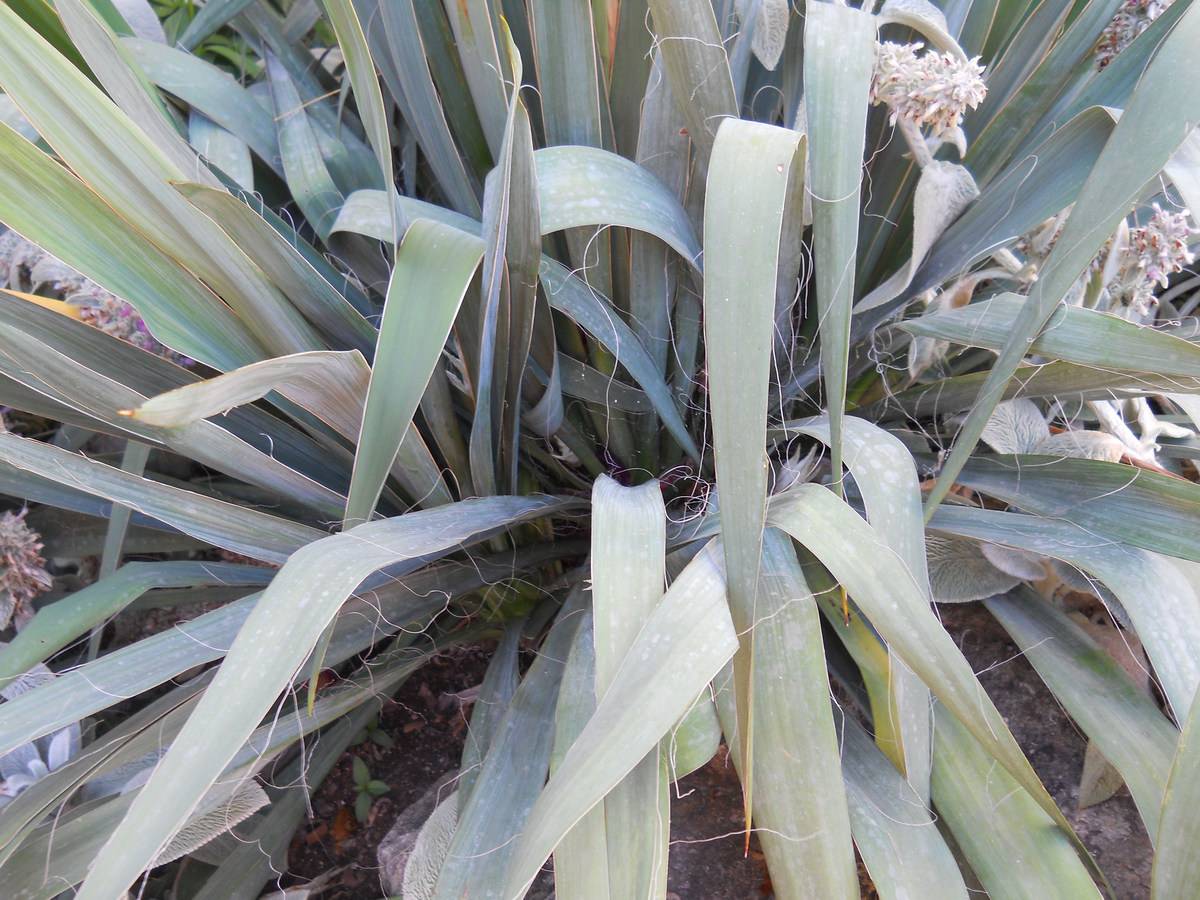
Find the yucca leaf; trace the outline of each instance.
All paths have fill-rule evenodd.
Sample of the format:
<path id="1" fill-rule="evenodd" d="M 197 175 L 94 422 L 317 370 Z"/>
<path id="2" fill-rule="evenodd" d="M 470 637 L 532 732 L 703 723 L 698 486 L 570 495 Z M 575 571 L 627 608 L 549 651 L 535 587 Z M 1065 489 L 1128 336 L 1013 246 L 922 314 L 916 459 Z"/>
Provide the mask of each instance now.
<path id="1" fill-rule="evenodd" d="M 3 467 L 68 480 L 77 488 L 87 493 L 121 503 L 189 534 L 230 550 L 267 561 L 282 562 L 298 548 L 325 535 L 322 531 L 275 516 L 119 471 L 100 462 L 36 441 L 5 433 L 0 435 L 0 463 Z"/>
<path id="2" fill-rule="evenodd" d="M 1198 833 L 1195 809 L 1200 800 L 1200 761 L 1197 757 L 1198 748 L 1197 724 L 1200 720 L 1200 704 L 1193 702 L 1189 714 L 1185 719 L 1166 785 L 1158 833 L 1156 837 L 1152 889 L 1152 897 L 1156 900 L 1185 900 L 1200 876 L 1200 858 L 1195 852 Z"/>
<path id="3" fill-rule="evenodd" d="M 248 191 L 254 191 L 254 180 L 252 162 L 249 147 L 244 140 L 229 130 L 214 122 L 202 113 L 193 109 L 188 113 L 188 141 L 198 154 L 207 161 L 210 167 L 218 169 L 230 178 L 241 188 Z"/>
<path id="4" fill-rule="evenodd" d="M 869 522 L 903 562 L 919 587 L 932 602 L 921 523 L 920 490 L 912 457 L 897 438 L 856 417 L 847 417 L 844 421 L 845 462 L 864 501 Z M 894 761 L 901 763 L 912 789 L 928 803 L 929 768 L 932 752 L 932 720 L 929 713 L 929 690 L 898 656 L 889 652 L 890 668 L 888 675 L 893 700 L 889 701 L 889 720 L 885 725 L 877 712 L 876 735 L 887 752 L 886 737 L 898 729 L 899 744 Z M 787 429 L 810 435 L 828 444 L 832 441 L 828 419 L 821 418 L 786 424 Z"/>
<path id="5" fill-rule="evenodd" d="M 489 663 L 487 672 L 481 685 L 478 698 L 472 710 L 469 728 L 470 738 L 464 747 L 457 785 L 460 808 L 465 808 L 470 800 L 483 761 L 496 735 L 499 725 L 510 706 L 520 683 L 518 652 L 526 620 L 522 618 L 508 624 Z"/>
<path id="6" fill-rule="evenodd" d="M 134 305 L 153 334 L 168 347 L 219 368 L 231 367 L 260 358 L 266 353 L 254 339 L 245 333 L 235 315 L 177 261 L 134 230 L 94 194 L 50 158 L 6 126 L 0 125 L 0 150 L 7 164 L 0 168 L 0 219 L 30 240 Z"/>
<path id="7" fill-rule="evenodd" d="M 1153 700 L 1116 663 L 1060 611 L 1049 608 L 1030 588 L 1017 588 L 1009 594 L 987 599 L 984 603 L 1012 637 L 1072 717 L 1122 775 L 1152 838 L 1157 835 L 1166 779 L 1179 737 L 1178 731 L 1156 707 Z"/>
<path id="8" fill-rule="evenodd" d="M 1050 397 L 1066 394 L 1084 400 L 1166 393 L 1182 390 L 1200 392 L 1200 379 L 1166 376 L 1110 368 L 1100 369 L 1061 362 L 1021 366 L 1012 380 L 1005 388 L 1003 399 Z M 986 379 L 986 371 L 950 378 L 911 388 L 885 400 L 869 404 L 855 411 L 870 418 L 893 406 L 915 417 L 966 409 L 978 394 L 979 389 Z"/>
<path id="9" fill-rule="evenodd" d="M 767 486 L 765 450 L 768 385 L 780 244 L 787 216 L 799 216 L 804 178 L 804 137 L 795 131 L 739 120 L 723 122 L 713 147 L 706 192 L 704 314 L 716 476 L 732 617 L 743 644 L 733 663 L 747 823 L 752 818 L 753 782 L 753 625 L 759 620 L 756 604 Z"/>
<path id="10" fill-rule="evenodd" d="M 279 151 L 277 134 L 270 110 L 262 105 L 235 79 L 214 65 L 192 54 L 156 42 L 124 37 L 122 44 L 151 80 L 165 91 L 184 101 L 190 107 L 240 137 L 263 163 L 282 177 L 283 171 L 278 158 Z M 215 7 L 221 0 L 212 0 L 203 9 Z"/>
<path id="11" fill-rule="evenodd" d="M 842 425 L 845 405 L 851 310 L 855 295 L 854 273 L 858 235 L 859 202 L 867 110 L 875 58 L 875 20 L 865 12 L 830 3 L 815 3 L 806 9 L 803 65 L 813 223 L 813 248 L 823 376 L 831 431 L 831 463 L 835 483 L 840 483 L 842 468 Z"/>
<path id="12" fill-rule="evenodd" d="M 517 841 L 505 888 L 496 895 L 511 900 L 522 896 L 543 862 L 566 833 L 664 737 L 738 647 L 726 604 L 718 550 L 706 548 L 693 560 L 671 586 L 642 629 L 612 685 L 539 796 Z"/>
<path id="13" fill-rule="evenodd" d="M 595 483 L 592 496 L 593 518 L 591 568 L 594 641 L 595 694 L 602 703 L 640 632 L 662 598 L 666 545 L 666 514 L 659 482 L 652 480 L 636 488 L 625 488 L 603 475 Z M 604 798 L 609 897 L 659 897 L 665 895 L 667 851 L 670 826 L 668 784 L 670 777 L 661 745 L 653 749 Z"/>
<path id="14" fill-rule="evenodd" d="M 664 426 L 693 459 L 700 459 L 701 455 L 676 406 L 670 388 L 645 349 L 622 319 L 614 314 L 610 306 L 580 279 L 572 275 L 564 266 L 543 257 L 539 274 L 552 307 L 564 313 L 609 349 L 649 397 Z"/>
<path id="15" fill-rule="evenodd" d="M 344 198 L 327 167 L 304 104 L 285 67 L 273 55 L 267 54 L 265 60 L 271 91 L 280 154 L 285 178 L 293 199 L 322 240 L 327 240 Z M 389 230 L 394 233 L 394 221 Z"/>
<path id="16" fill-rule="evenodd" d="M 71 169 L 115 211 L 206 282 L 235 310 L 243 322 L 229 327 L 235 335 L 244 328 L 264 347 L 282 353 L 317 348 L 314 335 L 248 258 L 224 234 L 180 197 L 167 182 L 186 178 L 191 173 L 179 168 L 114 105 L 76 70 L 35 35 L 5 7 L 0 7 L 0 86 L 19 101 L 25 114 Z"/>
<path id="17" fill-rule="evenodd" d="M 965 900 L 968 894 L 953 856 L 937 829 L 924 801 L 917 795 L 858 722 L 835 708 L 837 732 L 842 742 L 841 756 L 847 803 L 855 844 L 876 888 L 884 896 L 932 896 Z"/>
<path id="18" fill-rule="evenodd" d="M 246 203 L 231 194 L 188 182 L 177 184 L 176 188 L 244 248 L 294 305 L 319 332 L 329 336 L 332 348 L 355 348 L 365 354 L 373 354 L 378 331 L 329 280 L 332 273 L 320 271 L 304 253 L 305 248 L 296 246 Z"/>
<path id="19" fill-rule="evenodd" d="M 156 381 L 160 390 L 183 378 L 194 378 L 182 369 L 83 324 L 67 320 L 26 303 L 0 297 L 0 307 L 18 328 L 0 323 L 0 331 L 10 351 L 0 359 L 0 370 L 64 407 L 91 417 L 100 430 L 156 445 L 164 445 L 184 451 L 194 459 L 290 497 L 327 515 L 342 505 L 337 494 L 213 422 L 199 423 L 171 432 L 147 426 L 120 415 L 120 411 L 144 402 L 144 396 L 115 379 L 126 376 L 144 390 Z M 86 360 L 104 368 L 100 372 L 75 360 Z M 49 346 L 36 336 L 57 340 L 58 347 Z M 279 434 L 280 450 L 286 436 Z"/>
<path id="20" fill-rule="evenodd" d="M 1136 324 L 1106 313 L 1074 306 L 1060 305 L 1054 309 L 1044 329 L 1029 348 L 1029 352 L 1096 368 L 1110 369 L 1115 360 L 1124 369 L 1164 375 L 1200 377 L 1200 346 L 1172 335 Z M 934 315 L 906 320 L 901 327 L 916 334 L 994 350 L 1002 348 L 1026 299 L 1009 292 L 984 301 Z"/>
<path id="21" fill-rule="evenodd" d="M 1129 617 L 1150 659 L 1170 705 L 1180 719 L 1185 718 L 1200 683 L 1200 665 L 1194 650 L 1200 640 L 1200 601 L 1190 582 L 1168 558 L 1117 542 L 1058 517 L 1051 518 L 958 507 L 940 508 L 930 523 L 931 528 L 1052 556 L 1089 572 L 1116 594 Z"/>
<path id="22" fill-rule="evenodd" d="M 430 556 L 526 518 L 544 515 L 557 507 L 559 502 L 542 499 L 497 498 L 466 503 L 374 523 L 318 541 L 300 550 L 288 566 L 281 570 L 255 606 L 194 714 L 96 860 L 78 896 L 106 899 L 125 889 L 150 862 L 161 845 L 182 826 L 191 808 L 228 762 L 296 672 L 339 607 L 359 583 L 374 570 L 401 560 Z"/>
<path id="23" fill-rule="evenodd" d="M 346 515 L 347 524 L 367 520 L 374 510 L 388 472 L 448 336 L 460 304 L 483 254 L 483 242 L 477 237 L 431 221 L 418 219 L 410 225 L 400 246 L 388 292 L 371 381 L 367 396 Z M 441 496 L 449 496 L 443 484 Z"/>
<path id="24" fill-rule="evenodd" d="M 454 113 L 453 98 L 445 96 L 446 84 L 442 82 L 440 95 L 430 68 L 451 64 L 451 55 L 439 53 L 424 43 L 417 17 L 417 8 L 424 10 L 426 15 L 442 17 L 443 12 L 409 0 L 377 4 L 378 15 L 366 16 L 368 37 L 371 41 L 377 63 L 408 124 L 412 129 L 452 208 L 463 214 L 478 217 L 481 213 L 478 189 L 451 132 L 451 125 L 461 128 L 468 117 L 460 114 L 447 122 L 447 105 Z M 471 109 L 470 119 L 477 129 L 479 125 Z"/>
<path id="25" fill-rule="evenodd" d="M 992 456 L 972 459 L 958 478 L 962 484 L 1041 516 L 1059 517 L 1097 534 L 1156 552 L 1200 562 L 1200 539 L 1189 525 L 1200 513 L 1200 487 L 1182 480 L 1121 464 L 1084 459 L 1043 456 Z"/>
<path id="26" fill-rule="evenodd" d="M 481 495 L 512 491 L 517 475 L 516 446 L 520 407 L 520 388 L 532 336 L 537 284 L 537 269 L 541 254 L 539 208 L 531 199 L 538 194 L 531 129 L 528 113 L 518 90 L 513 91 L 497 166 L 486 179 L 482 227 L 485 244 L 483 259 L 478 346 L 469 356 L 479 361 L 474 380 L 474 412 L 469 447 L 472 484 Z M 522 67 L 519 55 L 504 25 L 504 37 L 517 84 L 521 82 Z"/>
<path id="27" fill-rule="evenodd" d="M 508 108 L 508 93 L 505 85 L 512 82 L 512 74 L 500 49 L 498 11 L 490 0 L 463 0 L 454 8 L 446 11 L 462 71 L 470 91 L 473 103 L 493 158 L 498 159 Z"/>
<path id="28" fill-rule="evenodd" d="M 789 538 L 771 527 L 764 534 L 756 620 L 753 626 L 753 683 L 749 691 L 754 731 L 751 743 L 755 789 L 752 811 L 775 891 L 780 898 L 857 897 L 857 888 L 847 807 L 838 760 L 838 738 L 830 708 L 820 620 L 811 590 L 804 578 Z M 731 691 L 717 694 L 728 734 L 737 734 L 736 706 L 746 701 Z M 731 752 L 743 779 L 748 767 L 742 754 L 745 741 L 731 740 Z M 809 840 L 795 841 L 797 835 L 809 835 Z"/>
<path id="29" fill-rule="evenodd" d="M 910 574 L 869 525 L 827 489 L 813 485 L 800 485 L 773 500 L 767 521 L 788 532 L 818 558 L 848 592 L 892 650 L 899 654 L 951 711 L 1066 833 L 1074 835 L 1064 816 L 1050 798 L 1000 716 L 938 620 Z"/>
<path id="30" fill-rule="evenodd" d="M 83 54 L 95 76 L 107 93 L 138 128 L 174 166 L 183 171 L 195 171 L 196 179 L 214 186 L 220 184 L 211 172 L 196 164 L 195 154 L 177 129 L 162 99 L 144 72 L 138 67 L 113 30 L 95 8 L 82 0 L 64 0 L 56 8 L 75 45 Z"/>
<path id="31" fill-rule="evenodd" d="M 1068 836 L 1028 794 L 1024 793 L 1009 772 L 995 765 L 994 758 L 966 728 L 939 703 L 935 705 L 935 739 L 932 790 L 939 817 L 945 822 L 971 868 L 988 892 L 988 896 L 1008 900 L 1024 900 L 1032 895 L 1065 899 L 1101 898 L 1092 874 L 1079 858 Z M 995 802 L 1002 795 L 1004 803 Z"/>
<path id="32" fill-rule="evenodd" d="M 515 693 L 494 734 L 468 801 L 460 807 L 457 827 L 446 853 L 446 861 L 437 880 L 434 900 L 472 896 L 484 898 L 502 896 L 503 876 L 517 848 L 533 804 L 545 781 L 553 748 L 553 722 L 561 678 L 574 635 L 581 622 L 585 596 L 580 588 L 570 593 L 540 651 Z"/>
<path id="33" fill-rule="evenodd" d="M 556 0 L 533 0 L 530 11 L 534 34 L 536 59 L 543 121 L 548 145 L 611 146 L 611 134 L 606 139 L 602 111 L 607 112 L 605 82 L 601 74 L 591 7 L 585 3 L 561 3 Z"/>
<path id="34" fill-rule="evenodd" d="M 1059 213 L 1074 201 L 1116 124 L 1112 112 L 1101 108 L 1087 108 L 1032 147 L 1029 152 L 1012 158 L 1004 170 L 989 182 L 983 182 L 980 196 L 941 234 L 905 295 L 913 295 L 939 285 L 967 269 L 970 265 Z"/>
<path id="35" fill-rule="evenodd" d="M 700 246 L 688 217 L 675 194 L 645 169 L 615 154 L 587 147 L 563 146 L 536 150 L 537 184 L 543 234 L 589 225 L 619 225 L 653 234 L 671 246 L 692 266 L 699 267 Z"/>
<path id="36" fill-rule="evenodd" d="M 183 49 L 194 50 L 203 41 L 230 22 L 234 17 L 253 2 L 253 0 L 211 0 L 200 8 L 179 39 L 179 44 Z"/>
<path id="37" fill-rule="evenodd" d="M 702 165 L 707 163 L 721 120 L 738 115 L 738 106 L 728 60 L 711 3 L 704 0 L 649 0 L 655 38 L 663 60 L 663 66 L 686 124 L 687 131 Z"/>
<path id="38" fill-rule="evenodd" d="M 79 637 L 117 613 L 140 595 L 151 589 L 169 587 L 193 587 L 203 585 L 266 585 L 274 576 L 273 569 L 220 563 L 182 562 L 136 562 L 127 564 L 111 576 L 78 591 L 38 612 L 30 623 L 12 639 L 0 654 L 0 687 L 50 657 Z"/>
<path id="39" fill-rule="evenodd" d="M 590 810 L 566 832 L 554 850 L 555 892 L 563 900 L 588 900 L 592 897 L 611 898 L 605 809 L 602 801 Z M 596 704 L 595 665 L 595 645 L 591 611 L 585 611 L 567 659 L 560 688 L 555 719 L 555 737 L 550 770 L 552 775 L 594 712 Z"/>
<path id="40" fill-rule="evenodd" d="M 967 115 L 965 125 L 974 136 L 974 143 L 965 162 L 980 179 L 988 180 L 1021 143 L 1025 134 L 1036 127 L 1044 110 L 1067 92 L 1069 83 L 1077 77 L 1077 71 L 1092 53 L 1101 30 L 1110 22 L 1119 5 L 1118 0 L 1103 0 L 1080 5 L 1078 15 L 1061 34 L 1054 20 L 1064 18 L 1072 11 L 1065 5 L 1041 4 L 1025 23 L 1006 49 L 1003 60 L 984 60 L 989 66 L 988 95 L 978 109 Z"/>
<path id="41" fill-rule="evenodd" d="M 378 160 L 383 188 L 389 197 L 394 195 L 393 158 L 388 118 L 375 69 L 362 27 L 351 0 L 325 0 L 324 6 L 344 57 L 347 73 L 354 91 L 356 109 L 364 124 L 368 139 Z M 388 242 L 394 247 L 407 227 L 398 206 L 392 203 L 392 212 L 394 219 L 392 240 Z"/>

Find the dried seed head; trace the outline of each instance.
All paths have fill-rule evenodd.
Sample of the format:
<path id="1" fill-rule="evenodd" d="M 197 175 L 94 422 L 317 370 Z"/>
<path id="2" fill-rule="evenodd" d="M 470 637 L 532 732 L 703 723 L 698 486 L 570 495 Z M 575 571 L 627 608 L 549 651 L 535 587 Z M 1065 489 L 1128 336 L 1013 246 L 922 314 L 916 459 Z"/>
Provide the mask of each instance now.
<path id="1" fill-rule="evenodd" d="M 18 513 L 6 512 L 0 515 L 0 628 L 7 628 L 11 620 L 18 630 L 32 618 L 31 600 L 52 586 L 51 576 L 42 567 L 46 561 L 39 555 L 43 545 L 38 534 L 24 523 L 25 509 Z"/>
<path id="2" fill-rule="evenodd" d="M 977 106 L 986 95 L 986 87 L 981 77 L 984 68 L 976 58 L 964 61 L 952 55 L 931 50 L 920 55 L 916 52 L 923 44 L 900 44 L 885 42 L 876 46 L 876 67 L 872 83 L 871 98 L 873 103 L 886 103 L 891 110 L 890 120 L 894 125 L 899 117 L 930 126 L 937 135 L 958 127 L 966 110 Z"/>
<path id="3" fill-rule="evenodd" d="M 1095 53 L 1098 68 L 1103 69 L 1136 38 L 1149 27 L 1154 20 L 1171 5 L 1172 0 L 1125 0 L 1110 23 L 1103 32 Z"/>
<path id="4" fill-rule="evenodd" d="M 1188 237 L 1200 233 L 1200 229 L 1189 226 L 1187 211 L 1176 213 L 1162 210 L 1157 204 L 1153 204 L 1154 214 L 1146 225 L 1130 229 L 1129 242 L 1130 252 L 1137 255 L 1135 266 L 1142 271 L 1147 279 L 1161 287 L 1167 286 L 1169 275 L 1194 262 L 1195 258 L 1188 248 Z"/>

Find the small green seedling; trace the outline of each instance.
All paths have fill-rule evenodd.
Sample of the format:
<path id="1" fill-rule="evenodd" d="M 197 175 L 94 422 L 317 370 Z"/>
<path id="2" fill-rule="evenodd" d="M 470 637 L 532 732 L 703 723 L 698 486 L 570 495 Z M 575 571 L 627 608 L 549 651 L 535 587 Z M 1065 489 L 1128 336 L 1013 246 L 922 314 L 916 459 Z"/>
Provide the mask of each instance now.
<path id="1" fill-rule="evenodd" d="M 378 716 L 374 716 L 356 735 L 352 743 L 356 745 L 369 741 L 379 747 L 386 750 L 394 749 L 395 743 L 388 733 L 379 726 Z"/>
<path id="2" fill-rule="evenodd" d="M 389 791 L 391 787 L 382 781 L 372 779 L 366 763 L 359 756 L 353 756 L 352 773 L 357 795 L 355 803 L 355 812 L 357 820 L 361 823 L 365 820 L 374 802 L 375 798 Z"/>

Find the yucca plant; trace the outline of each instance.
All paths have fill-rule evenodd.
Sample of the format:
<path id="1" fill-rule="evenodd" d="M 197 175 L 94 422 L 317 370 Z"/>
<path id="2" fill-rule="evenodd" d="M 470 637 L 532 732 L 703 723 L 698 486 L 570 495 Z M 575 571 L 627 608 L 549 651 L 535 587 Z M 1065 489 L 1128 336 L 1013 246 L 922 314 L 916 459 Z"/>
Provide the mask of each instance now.
<path id="1" fill-rule="evenodd" d="M 1197 880 L 1199 613 L 1195 444 L 1171 416 L 1199 417 L 1200 357 L 1188 319 L 1196 285 L 1181 279 L 1196 210 L 1200 15 L 1179 0 L 1144 30 L 1118 2 L 901 1 L 858 9 L 826 2 L 332 0 L 284 5 L 208 0 L 172 47 L 107 2 L 11 0 L 0 7 L 0 86 L 12 102 L 0 131 L 0 221 L 76 272 L 112 310 L 128 303 L 157 343 L 135 347 L 57 281 L 34 303 L 32 282 L 0 297 L 0 402 L 56 424 L 50 440 L 0 433 L 0 491 L 31 504 L 48 555 L 100 555 L 100 580 L 40 610 L 0 653 L 0 686 L 48 661 L 59 675 L 2 704 L 0 752 L 10 753 L 133 698 L 134 710 L 0 808 L 0 881 L 9 897 L 117 898 L 144 873 L 242 821 L 199 897 L 255 897 L 277 873 L 310 790 L 398 685 L 432 655 L 456 643 L 497 639 L 454 796 L 442 809 L 405 896 L 519 898 L 552 853 L 559 897 L 664 896 L 671 779 L 709 760 L 725 735 L 778 897 L 856 897 L 855 847 L 882 896 L 966 897 L 968 882 L 997 897 L 1096 896 L 1104 882 L 936 616 L 932 601 L 984 598 L 1091 741 L 1128 784 L 1156 848 L 1154 896 L 1187 896 Z M 1165 712 L 1065 614 L 1025 584 L 1051 571 L 1099 593 L 1143 645 L 1165 700 Z M 144 595 L 146 602 L 230 601 L 174 630 L 98 654 L 98 628 Z M 218 31 L 261 63 L 234 77 L 191 52 Z M 532 639 L 539 654 L 519 677 L 518 650 Z M 56 537 L 52 510 L 70 510 L 76 524 Z M 322 667 L 345 675 L 335 688 L 316 692 Z M 133 545 L 160 561 L 121 563 Z"/>

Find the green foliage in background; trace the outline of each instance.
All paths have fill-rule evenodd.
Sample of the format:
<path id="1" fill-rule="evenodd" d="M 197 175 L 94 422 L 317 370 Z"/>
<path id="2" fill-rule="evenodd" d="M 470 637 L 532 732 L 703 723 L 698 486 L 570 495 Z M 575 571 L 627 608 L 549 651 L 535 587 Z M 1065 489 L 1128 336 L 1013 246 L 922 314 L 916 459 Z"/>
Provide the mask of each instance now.
<path id="1" fill-rule="evenodd" d="M 276 877 L 307 797 L 393 691 L 430 657 L 455 644 L 494 641 L 453 800 L 440 814 L 422 896 L 519 898 L 552 854 L 559 898 L 664 897 L 671 780 L 709 761 L 724 735 L 779 898 L 857 897 L 855 847 L 883 897 L 1088 897 L 1106 886 L 938 618 L 932 602 L 983 599 L 1132 794 L 1156 849 L 1154 897 L 1188 897 L 1197 877 L 1200 489 L 1194 482 L 1200 365 L 1188 213 L 1200 213 L 1200 12 L 1178 0 L 1152 22 L 1118 0 L 887 0 L 880 8 L 779 0 L 294 0 L 161 5 L 166 31 L 141 0 L 6 0 L 0 12 L 0 221 L 12 229 L 0 298 L 0 401 L 51 433 L 0 433 L 0 492 L 28 505 L 23 558 L 99 555 L 100 579 L 41 608 L 9 611 L 20 628 L 0 653 L 0 752 L 23 766 L 0 805 L 0 881 L 9 897 L 117 898 L 153 866 L 202 851 L 215 866 L 199 898 L 257 897 Z M 1152 667 L 1166 710 L 1067 612 L 1028 585 L 1051 574 L 1101 598 Z M 183 625 L 101 653 L 101 627 L 135 607 L 221 600 Z M 94 717 L 106 724 L 70 755 L 53 737 Z M 362 816 L 382 786 L 361 766 Z"/>

